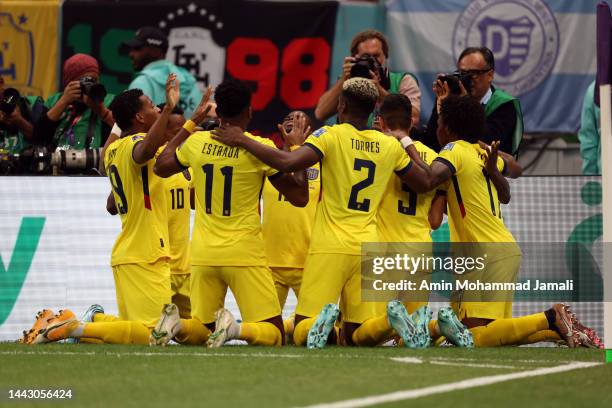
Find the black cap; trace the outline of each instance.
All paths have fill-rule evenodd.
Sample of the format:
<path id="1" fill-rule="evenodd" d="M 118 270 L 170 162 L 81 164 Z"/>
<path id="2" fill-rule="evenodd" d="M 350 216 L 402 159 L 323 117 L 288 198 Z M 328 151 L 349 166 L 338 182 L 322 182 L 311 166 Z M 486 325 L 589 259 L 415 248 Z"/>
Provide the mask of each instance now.
<path id="1" fill-rule="evenodd" d="M 124 50 L 128 50 L 136 48 L 140 48 L 146 46 L 156 47 L 166 51 L 168 47 L 168 42 L 166 34 L 160 29 L 153 27 L 142 27 L 137 30 L 134 38 L 130 40 L 126 41 L 121 44 L 121 48 Z"/>

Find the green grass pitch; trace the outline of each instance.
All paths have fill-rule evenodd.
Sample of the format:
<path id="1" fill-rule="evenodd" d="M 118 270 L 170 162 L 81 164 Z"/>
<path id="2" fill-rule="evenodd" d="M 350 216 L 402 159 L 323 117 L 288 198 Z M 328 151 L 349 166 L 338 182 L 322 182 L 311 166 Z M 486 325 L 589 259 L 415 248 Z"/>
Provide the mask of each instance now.
<path id="1" fill-rule="evenodd" d="M 58 344 L 37 346 L 3 343 L 0 347 L 0 406 L 132 407 L 297 407 L 346 401 L 344 406 L 422 407 L 560 407 L 612 407 L 612 364 L 604 364 L 604 351 L 582 349 L 546 348 L 499 348 L 477 349 L 433 348 L 422 350 L 383 347 L 366 349 L 332 347 L 322 350 L 310 350 L 293 347 L 275 348 L 230 346 L 210 351 L 201 347 L 170 346 L 162 349 L 142 346 L 81 345 Z M 8 389 L 71 389 L 74 397 L 69 401 L 12 401 L 8 399 Z M 533 372 L 542 368 L 565 366 L 579 362 L 588 362 L 601 364 L 555 373 L 516 379 L 485 385 L 479 383 L 506 374 Z M 418 397 L 378 401 L 364 399 L 407 390 L 424 390 L 432 393 Z M 475 382 L 462 389 L 454 389 L 466 379 Z M 451 390 L 437 389 L 444 384 L 450 384 Z"/>

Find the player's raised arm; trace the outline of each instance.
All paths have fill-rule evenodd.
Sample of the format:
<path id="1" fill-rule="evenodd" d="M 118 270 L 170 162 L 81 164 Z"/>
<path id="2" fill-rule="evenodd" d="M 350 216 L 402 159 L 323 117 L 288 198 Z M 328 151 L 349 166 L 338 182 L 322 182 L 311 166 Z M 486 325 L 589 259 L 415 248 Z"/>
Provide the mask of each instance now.
<path id="1" fill-rule="evenodd" d="M 430 166 L 422 160 L 421 156 L 414 146 L 412 139 L 408 135 L 406 131 L 398 129 L 387 133 L 399 140 L 406 153 L 410 158 L 411 164 L 407 171 L 398 174 L 404 184 L 405 183 L 413 190 L 418 193 L 422 193 L 430 191 L 451 177 L 451 172 L 445 165 L 439 165 L 435 162 Z"/>
<path id="2" fill-rule="evenodd" d="M 498 149 L 497 155 L 503 160 L 504 164 L 504 170 L 501 172 L 504 176 L 512 179 L 516 179 L 522 176 L 522 167 L 516 160 L 513 156 Z M 483 142 L 479 140 L 479 144 L 483 150 L 488 151 L 490 148 L 490 146 Z M 497 141 L 498 145 L 501 142 Z"/>
<path id="3" fill-rule="evenodd" d="M 133 158 L 136 163 L 142 164 L 153 158 L 158 149 L 162 146 L 169 116 L 179 100 L 180 95 L 179 88 L 179 82 L 175 74 L 169 74 L 166 84 L 166 103 L 160 115 L 147 133 L 146 137 L 134 147 L 133 154 Z"/>
<path id="4" fill-rule="evenodd" d="M 230 126 L 222 124 L 219 128 L 212 131 L 212 138 L 229 146 L 238 146 L 243 148 L 248 151 L 266 164 L 284 173 L 292 172 L 306 169 L 319 161 L 319 157 L 315 151 L 307 147 L 302 146 L 296 150 L 289 152 L 266 146 L 244 135 L 243 130 L 236 126 Z"/>
<path id="5" fill-rule="evenodd" d="M 498 141 L 493 143 L 485 150 L 487 157 L 485 167 L 488 176 L 493 183 L 497 191 L 499 201 L 504 204 L 508 204 L 511 197 L 509 184 L 506 178 L 501 173 L 498 167 L 498 155 L 500 142 Z M 505 161 L 504 166 L 505 168 Z"/>
<path id="6" fill-rule="evenodd" d="M 282 173 L 277 177 L 270 178 L 270 182 L 293 205 L 297 207 L 305 207 L 309 202 L 308 181 L 305 169 L 291 174 Z M 287 123 L 278 124 L 278 128 L 281 134 L 283 142 L 283 151 L 290 151 L 302 145 L 306 137 L 310 132 L 309 118 L 302 112 L 292 112 L 290 119 Z"/>
<path id="7" fill-rule="evenodd" d="M 167 177 L 184 170 L 184 166 L 179 163 L 176 154 L 176 150 L 193 132 L 195 128 L 206 119 L 213 106 L 209 103 L 213 90 L 210 85 L 202 98 L 202 99 L 192 115 L 191 119 L 187 121 L 179 131 L 167 145 L 158 157 L 154 166 L 154 171 L 158 176 Z"/>

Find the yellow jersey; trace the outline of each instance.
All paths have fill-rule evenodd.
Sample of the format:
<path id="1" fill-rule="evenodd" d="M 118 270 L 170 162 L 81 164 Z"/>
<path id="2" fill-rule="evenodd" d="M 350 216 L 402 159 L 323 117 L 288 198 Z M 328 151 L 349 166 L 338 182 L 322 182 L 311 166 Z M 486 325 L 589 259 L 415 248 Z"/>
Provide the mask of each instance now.
<path id="1" fill-rule="evenodd" d="M 515 243 L 515 239 L 505 226 L 503 220 L 497 191 L 493 183 L 489 178 L 485 170 L 486 152 L 477 144 L 472 144 L 466 141 L 459 140 L 445 145 L 435 160 L 448 166 L 452 173 L 451 180 L 446 184 L 449 221 L 453 232 L 452 240 L 456 242 L 509 243 Z M 506 247 L 507 255 L 513 255 L 521 252 L 516 245 Z M 499 156 L 498 161 L 498 168 L 502 173 L 504 170 L 504 162 Z"/>
<path id="2" fill-rule="evenodd" d="M 105 155 L 105 167 L 111 184 L 116 205 L 122 224 L 122 229 L 112 249 L 111 266 L 130 263 L 153 263 L 161 258 L 169 256 L 169 249 L 166 196 L 164 188 L 164 180 L 153 173 L 154 158 L 143 164 L 137 164 L 134 160 L 132 154 L 135 145 L 145 138 L 144 132 L 121 138 L 112 143 L 107 149 Z"/>
<path id="3" fill-rule="evenodd" d="M 192 134 L 176 151 L 176 157 L 181 165 L 192 168 L 196 195 L 196 211 L 191 250 L 191 264 L 210 266 L 267 266 L 261 229 L 259 210 L 259 201 L 265 177 L 275 177 L 281 173 L 268 166 L 244 149 L 239 147 L 230 147 L 212 139 L 210 131 L 200 131 Z M 271 140 L 255 136 L 245 132 L 247 136 L 261 143 L 276 148 Z"/>
<path id="4" fill-rule="evenodd" d="M 318 163 L 307 169 L 307 173 L 309 189 L 309 201 L 306 207 L 300 208 L 293 206 L 269 181 L 265 182 L 263 193 L 263 215 L 262 224 L 266 255 L 269 267 L 303 268 L 310 243 L 310 238 L 315 214 L 320 195 L 320 167 Z"/>
<path id="5" fill-rule="evenodd" d="M 191 212 L 190 203 L 190 194 L 193 187 L 192 180 L 191 170 L 189 169 L 173 175 L 165 180 L 165 188 L 168 207 L 168 220 L 170 259 L 170 265 L 171 273 L 180 274 L 185 274 L 190 272 L 190 219 Z"/>
<path id="6" fill-rule="evenodd" d="M 397 177 L 392 177 L 389 181 L 385 194 L 381 203 L 377 218 L 379 238 L 382 242 L 431 242 L 431 228 L 429 222 L 429 211 L 435 194 L 435 190 L 425 193 L 418 194 L 413 191 Z M 438 154 L 417 140 L 414 144 L 420 156 L 427 164 L 431 164 Z"/>
<path id="7" fill-rule="evenodd" d="M 337 253 L 353 255 L 361 255 L 361 242 L 378 242 L 376 222 L 376 214 L 390 178 L 408 171 L 412 163 L 400 144 L 396 139 L 375 130 L 358 130 L 349 123 L 321 127 L 306 139 L 305 146 L 313 149 L 321 158 L 321 199 L 316 212 L 309 253 Z"/>

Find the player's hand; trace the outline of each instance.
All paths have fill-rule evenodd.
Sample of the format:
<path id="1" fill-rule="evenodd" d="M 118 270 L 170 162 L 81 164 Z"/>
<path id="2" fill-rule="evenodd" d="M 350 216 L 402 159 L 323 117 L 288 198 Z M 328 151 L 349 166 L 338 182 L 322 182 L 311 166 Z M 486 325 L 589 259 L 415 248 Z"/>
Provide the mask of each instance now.
<path id="1" fill-rule="evenodd" d="M 176 74 L 172 73 L 168 75 L 166 86 L 166 104 L 170 110 L 173 110 L 177 105 L 180 98 L 180 84 Z"/>
<path id="2" fill-rule="evenodd" d="M 280 132 L 285 145 L 289 146 L 297 146 L 302 145 L 308 134 L 310 135 L 311 127 L 306 125 L 306 118 L 304 114 L 300 112 L 294 115 L 293 118 L 291 130 L 289 131 L 281 124 L 277 125 Z"/>
<path id="3" fill-rule="evenodd" d="M 345 81 L 350 78 L 350 73 L 351 69 L 355 63 L 355 59 L 352 57 L 346 57 L 344 58 L 343 69 L 342 80 Z"/>
<path id="4" fill-rule="evenodd" d="M 437 80 L 433 84 L 433 90 L 436 96 L 437 106 L 437 110 L 438 114 L 440 113 L 441 105 L 444 100 L 450 95 L 450 89 L 448 83 L 443 81 L 439 79 L 435 79 Z"/>
<path id="5" fill-rule="evenodd" d="M 202 98 L 200 102 L 194 111 L 191 120 L 198 125 L 199 125 L 208 117 L 213 105 L 209 102 L 213 92 L 212 86 L 208 86 L 208 87 Z"/>
<path id="6" fill-rule="evenodd" d="M 382 126 L 380 120 L 380 115 L 376 115 L 374 118 L 372 125 L 372 127 L 373 129 L 378 131 L 383 132 Z"/>
<path id="7" fill-rule="evenodd" d="M 243 131 L 240 127 L 226 124 L 227 123 L 222 123 L 219 127 L 211 131 L 211 137 L 216 140 L 226 145 L 231 146 L 240 146 L 241 141 L 246 137 Z"/>
<path id="8" fill-rule="evenodd" d="M 70 81 L 66 86 L 60 100 L 67 105 L 77 100 L 81 99 L 82 95 L 80 83 L 79 81 Z"/>
<path id="9" fill-rule="evenodd" d="M 498 158 L 498 154 L 500 142 L 498 141 L 494 141 L 485 149 L 486 161 L 485 166 L 488 174 L 492 174 L 499 171 L 497 164 Z"/>
<path id="10" fill-rule="evenodd" d="M 384 133 L 395 138 L 398 140 L 400 140 L 407 136 L 409 136 L 409 134 L 404 131 L 400 129 L 395 129 L 397 130 L 389 130 L 386 132 Z"/>

